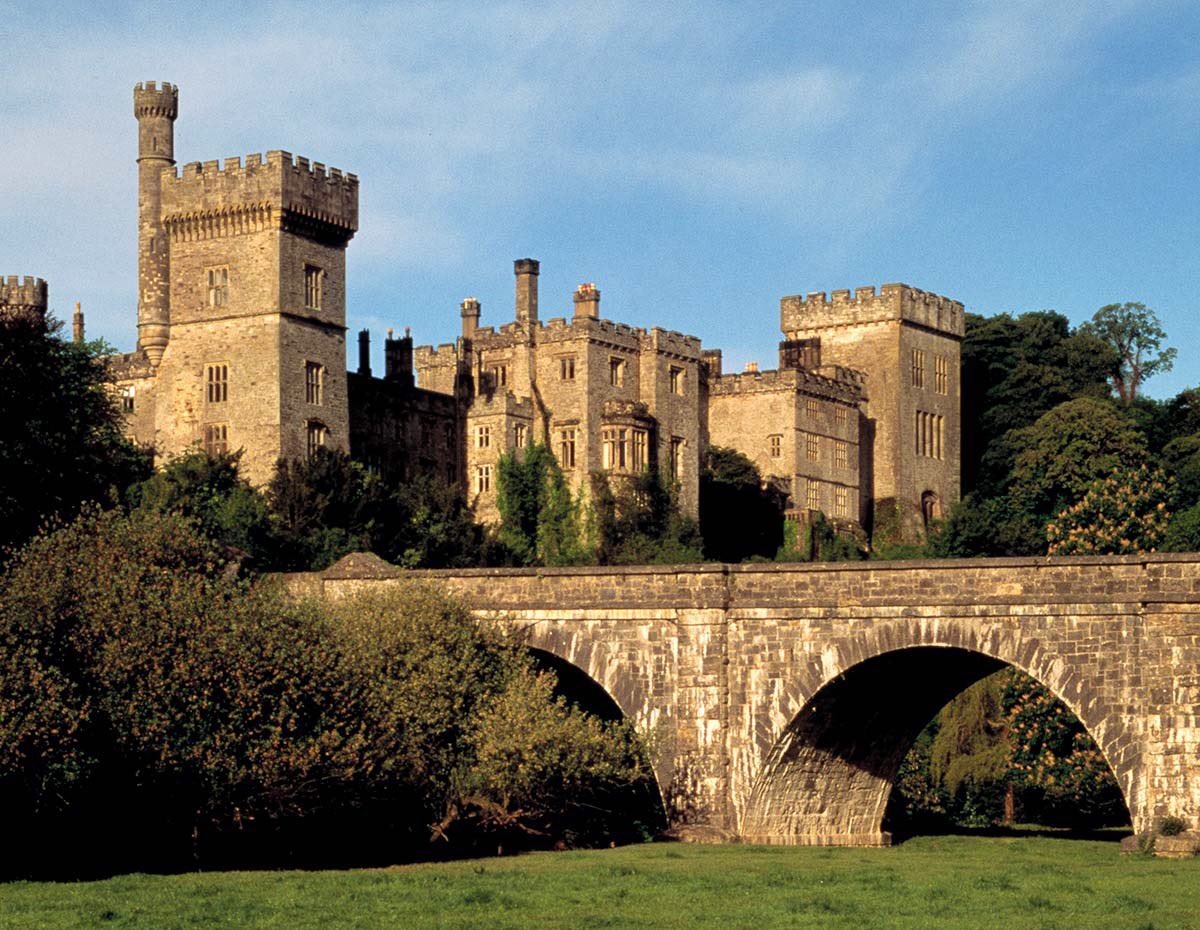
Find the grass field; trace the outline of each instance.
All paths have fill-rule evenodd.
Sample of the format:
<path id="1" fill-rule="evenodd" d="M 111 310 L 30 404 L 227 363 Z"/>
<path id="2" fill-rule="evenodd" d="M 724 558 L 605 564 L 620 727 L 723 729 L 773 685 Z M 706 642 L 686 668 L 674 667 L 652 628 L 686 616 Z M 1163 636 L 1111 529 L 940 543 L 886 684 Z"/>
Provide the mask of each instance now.
<path id="1" fill-rule="evenodd" d="M 1 928 L 83 930 L 87 928 L 279 928 L 285 930 L 408 928 L 813 928 L 1088 928 L 1200 928 L 1200 860 L 1179 861 L 1119 856 L 1115 843 L 1042 838 L 925 837 L 888 849 L 869 850 L 656 844 L 610 850 L 555 853 L 357 871 L 204 873 L 169 876 L 133 875 L 87 883 L 15 883 L 0 885 Z"/>

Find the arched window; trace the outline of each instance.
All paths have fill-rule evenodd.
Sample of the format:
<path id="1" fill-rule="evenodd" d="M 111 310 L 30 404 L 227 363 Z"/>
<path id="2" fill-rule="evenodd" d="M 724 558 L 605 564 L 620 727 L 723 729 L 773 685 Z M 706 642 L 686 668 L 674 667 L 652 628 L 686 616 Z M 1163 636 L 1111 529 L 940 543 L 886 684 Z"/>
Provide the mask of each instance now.
<path id="1" fill-rule="evenodd" d="M 921 501 L 921 508 L 923 520 L 927 528 L 932 521 L 940 519 L 942 515 L 940 499 L 936 493 L 932 491 L 926 491 L 922 494 Z"/>

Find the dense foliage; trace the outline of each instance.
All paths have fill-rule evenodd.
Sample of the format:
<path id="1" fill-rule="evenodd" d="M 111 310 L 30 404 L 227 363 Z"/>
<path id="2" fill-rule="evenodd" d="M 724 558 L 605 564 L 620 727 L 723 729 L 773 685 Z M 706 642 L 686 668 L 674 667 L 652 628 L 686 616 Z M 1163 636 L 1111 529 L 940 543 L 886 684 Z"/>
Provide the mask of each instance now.
<path id="1" fill-rule="evenodd" d="M 635 738 L 627 724 L 603 724 L 551 696 L 553 679 L 532 667 L 523 649 L 476 625 L 462 607 L 430 590 L 409 587 L 385 597 L 342 603 L 332 610 L 287 600 L 269 584 L 238 580 L 224 550 L 182 516 L 88 512 L 75 523 L 34 539 L 0 579 L 0 803 L 8 813 L 8 871 L 137 867 L 263 861 L 391 861 L 427 849 L 434 836 L 462 852 L 482 842 L 516 844 L 629 832 L 633 819 L 620 806 L 647 771 Z"/>
<path id="2" fill-rule="evenodd" d="M 70 518 L 85 501 L 109 501 L 129 485 L 150 473 L 150 456 L 124 438 L 109 371 L 99 358 L 106 347 L 99 343 L 77 344 L 61 338 L 61 324 L 0 320 L 0 417 L 6 428 L 0 449 L 0 549 L 25 542 L 45 519 L 54 516 Z"/>

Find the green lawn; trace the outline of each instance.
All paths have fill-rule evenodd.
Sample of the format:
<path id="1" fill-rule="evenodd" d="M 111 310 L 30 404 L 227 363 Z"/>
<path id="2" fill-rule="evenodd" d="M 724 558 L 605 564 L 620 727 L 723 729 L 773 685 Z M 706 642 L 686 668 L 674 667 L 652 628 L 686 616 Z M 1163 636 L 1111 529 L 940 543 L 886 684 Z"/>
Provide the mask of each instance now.
<path id="1" fill-rule="evenodd" d="M 693 928 L 938 928 L 1004 930 L 1012 928 L 1200 928 L 1200 860 L 1181 861 L 1119 856 L 1115 843 L 1043 838 L 927 837 L 890 849 L 861 850 L 664 844 L 356 871 L 207 873 L 170 876 L 133 875 L 89 883 L 13 883 L 0 886 L 0 928 L 83 930 L 87 928 L 277 928 L 291 930 L 339 928 Z"/>

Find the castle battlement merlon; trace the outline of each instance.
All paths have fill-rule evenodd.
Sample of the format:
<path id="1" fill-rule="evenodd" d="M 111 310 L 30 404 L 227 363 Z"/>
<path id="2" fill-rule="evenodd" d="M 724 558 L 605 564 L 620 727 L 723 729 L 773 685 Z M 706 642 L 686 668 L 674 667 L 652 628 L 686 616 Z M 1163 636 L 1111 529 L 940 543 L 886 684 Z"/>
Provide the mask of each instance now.
<path id="1" fill-rule="evenodd" d="M 278 220 L 286 222 L 290 215 L 299 220 L 318 224 L 348 240 L 358 228 L 358 177 L 324 165 L 281 150 L 272 150 L 240 157 L 189 163 L 179 168 L 165 168 L 162 175 L 162 207 L 164 221 L 198 217 L 237 207 L 271 208 Z"/>
<path id="2" fill-rule="evenodd" d="M 835 326 L 856 325 L 879 321 L 904 320 L 961 338 L 965 331 L 964 308 L 960 302 L 898 282 L 880 286 L 877 294 L 874 286 L 858 287 L 853 293 L 848 289 L 835 290 L 828 297 L 824 291 L 784 297 L 780 300 L 781 329 L 785 334 Z"/>
<path id="3" fill-rule="evenodd" d="M 48 285 L 44 279 L 28 276 L 11 275 L 6 277 L 0 277 L 0 312 L 10 316 L 21 314 L 33 314 L 44 316 L 48 307 Z"/>
<path id="4" fill-rule="evenodd" d="M 134 111 L 136 117 L 149 116 L 160 116 L 175 119 L 178 113 L 178 86 L 165 82 L 160 85 L 155 81 L 145 81 L 134 86 Z"/>

